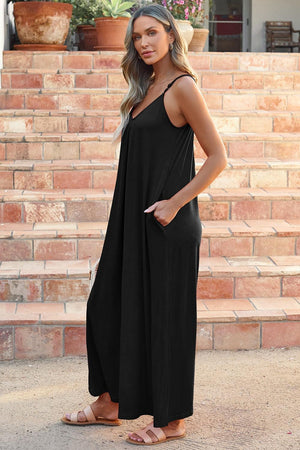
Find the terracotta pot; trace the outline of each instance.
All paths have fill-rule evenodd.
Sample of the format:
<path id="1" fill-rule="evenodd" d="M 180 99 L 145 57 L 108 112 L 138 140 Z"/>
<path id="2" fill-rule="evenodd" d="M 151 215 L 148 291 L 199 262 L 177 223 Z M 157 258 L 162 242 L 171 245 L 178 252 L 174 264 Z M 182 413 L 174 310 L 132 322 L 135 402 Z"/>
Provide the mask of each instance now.
<path id="1" fill-rule="evenodd" d="M 92 51 L 97 44 L 96 28 L 94 26 L 90 25 L 78 25 L 76 29 L 77 32 L 79 37 L 79 50 L 82 51 Z"/>
<path id="2" fill-rule="evenodd" d="M 194 28 L 194 34 L 191 42 L 188 48 L 189 51 L 200 52 L 202 52 L 204 48 L 209 32 L 209 29 Z"/>
<path id="3" fill-rule="evenodd" d="M 187 46 L 189 45 L 192 39 L 194 31 L 194 29 L 189 21 L 187 20 L 176 19 L 176 22 L 187 44 Z"/>
<path id="4" fill-rule="evenodd" d="M 73 6 L 70 4 L 51 2 L 20 2 L 14 4 L 14 15 L 16 28 L 21 44 L 26 44 L 24 49 L 33 49 L 33 45 L 55 45 L 55 50 L 60 49 L 64 50 L 66 47 L 64 43 L 68 34 L 70 20 L 72 13 Z M 20 49 L 20 45 L 14 47 Z"/>
<path id="5" fill-rule="evenodd" d="M 129 18 L 125 17 L 112 18 L 110 17 L 101 17 L 95 19 L 97 38 L 97 45 L 94 50 L 125 50 L 124 41 L 126 32 L 129 21 Z"/>

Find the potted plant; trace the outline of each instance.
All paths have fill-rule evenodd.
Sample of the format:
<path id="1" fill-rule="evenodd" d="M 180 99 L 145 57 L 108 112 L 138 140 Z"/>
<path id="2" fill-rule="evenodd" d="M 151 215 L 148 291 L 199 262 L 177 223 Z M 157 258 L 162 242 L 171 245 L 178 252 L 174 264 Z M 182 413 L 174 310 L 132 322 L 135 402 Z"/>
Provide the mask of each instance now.
<path id="1" fill-rule="evenodd" d="M 198 14 L 191 17 L 191 23 L 194 29 L 193 37 L 188 47 L 189 51 L 202 52 L 204 48 L 209 32 L 208 28 L 204 28 L 204 22 L 208 17 L 205 13 L 206 0 L 203 0 L 200 4 L 200 10 L 198 7 Z"/>
<path id="2" fill-rule="evenodd" d="M 13 11 L 17 33 L 21 44 L 13 46 L 17 50 L 37 50 L 58 51 L 66 49 L 65 41 L 68 34 L 70 21 L 72 14 L 72 5 L 68 3 L 62 3 L 55 0 L 50 2 L 46 1 L 19 1 L 15 3 Z"/>
<path id="3" fill-rule="evenodd" d="M 59 0 L 65 3 L 71 3 L 73 6 L 73 10 L 71 19 L 70 23 L 70 27 L 71 31 L 77 34 L 77 39 L 79 50 L 87 51 L 94 50 L 94 46 L 97 45 L 96 31 L 95 26 L 94 19 L 98 13 L 99 7 L 98 2 L 87 0 Z"/>
<path id="4" fill-rule="evenodd" d="M 95 47 L 96 45 L 97 47 L 97 40 L 96 29 L 94 25 L 90 24 L 81 24 L 76 27 L 76 33 L 77 37 L 76 41 L 78 45 L 78 50 L 83 51 L 93 51 Z"/>
<path id="5" fill-rule="evenodd" d="M 95 18 L 97 38 L 97 43 L 96 50 L 124 50 L 124 40 L 130 16 L 129 9 L 136 3 L 132 1 L 116 0 L 101 0 L 99 9 L 100 17 Z"/>

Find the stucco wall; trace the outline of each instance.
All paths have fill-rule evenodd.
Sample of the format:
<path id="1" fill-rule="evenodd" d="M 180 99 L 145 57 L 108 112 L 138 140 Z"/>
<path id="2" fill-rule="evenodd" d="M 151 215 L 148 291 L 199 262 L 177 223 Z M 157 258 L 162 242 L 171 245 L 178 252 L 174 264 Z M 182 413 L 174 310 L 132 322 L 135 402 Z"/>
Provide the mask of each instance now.
<path id="1" fill-rule="evenodd" d="M 289 20 L 293 22 L 294 29 L 300 29 L 300 0 L 285 0 L 284 2 L 281 0 L 252 0 L 252 16 L 251 51 L 256 52 L 266 52 L 265 41 L 265 21 L 270 20 Z M 298 37 L 298 34 L 293 36 Z"/>

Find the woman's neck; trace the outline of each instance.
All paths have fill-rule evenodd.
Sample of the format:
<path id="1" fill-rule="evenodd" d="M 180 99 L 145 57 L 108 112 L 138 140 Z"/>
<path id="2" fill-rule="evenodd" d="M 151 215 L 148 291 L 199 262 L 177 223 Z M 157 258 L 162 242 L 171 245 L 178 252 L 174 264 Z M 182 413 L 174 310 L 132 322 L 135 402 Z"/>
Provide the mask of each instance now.
<path id="1" fill-rule="evenodd" d="M 168 53 L 165 57 L 155 64 L 153 65 L 154 75 L 153 84 L 157 85 L 165 83 L 165 81 L 170 79 L 170 77 L 174 76 L 174 74 L 178 72 L 178 70 L 171 60 L 169 55 Z"/>

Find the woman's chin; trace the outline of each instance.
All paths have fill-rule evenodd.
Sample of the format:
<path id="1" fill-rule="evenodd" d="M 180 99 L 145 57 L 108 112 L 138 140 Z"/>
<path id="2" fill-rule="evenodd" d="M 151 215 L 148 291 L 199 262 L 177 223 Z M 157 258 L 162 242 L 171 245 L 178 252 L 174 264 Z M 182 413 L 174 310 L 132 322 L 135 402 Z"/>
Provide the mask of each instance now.
<path id="1" fill-rule="evenodd" d="M 156 58 L 152 56 L 145 58 L 143 58 L 143 62 L 148 65 L 153 65 L 155 63 L 157 58 Z"/>

